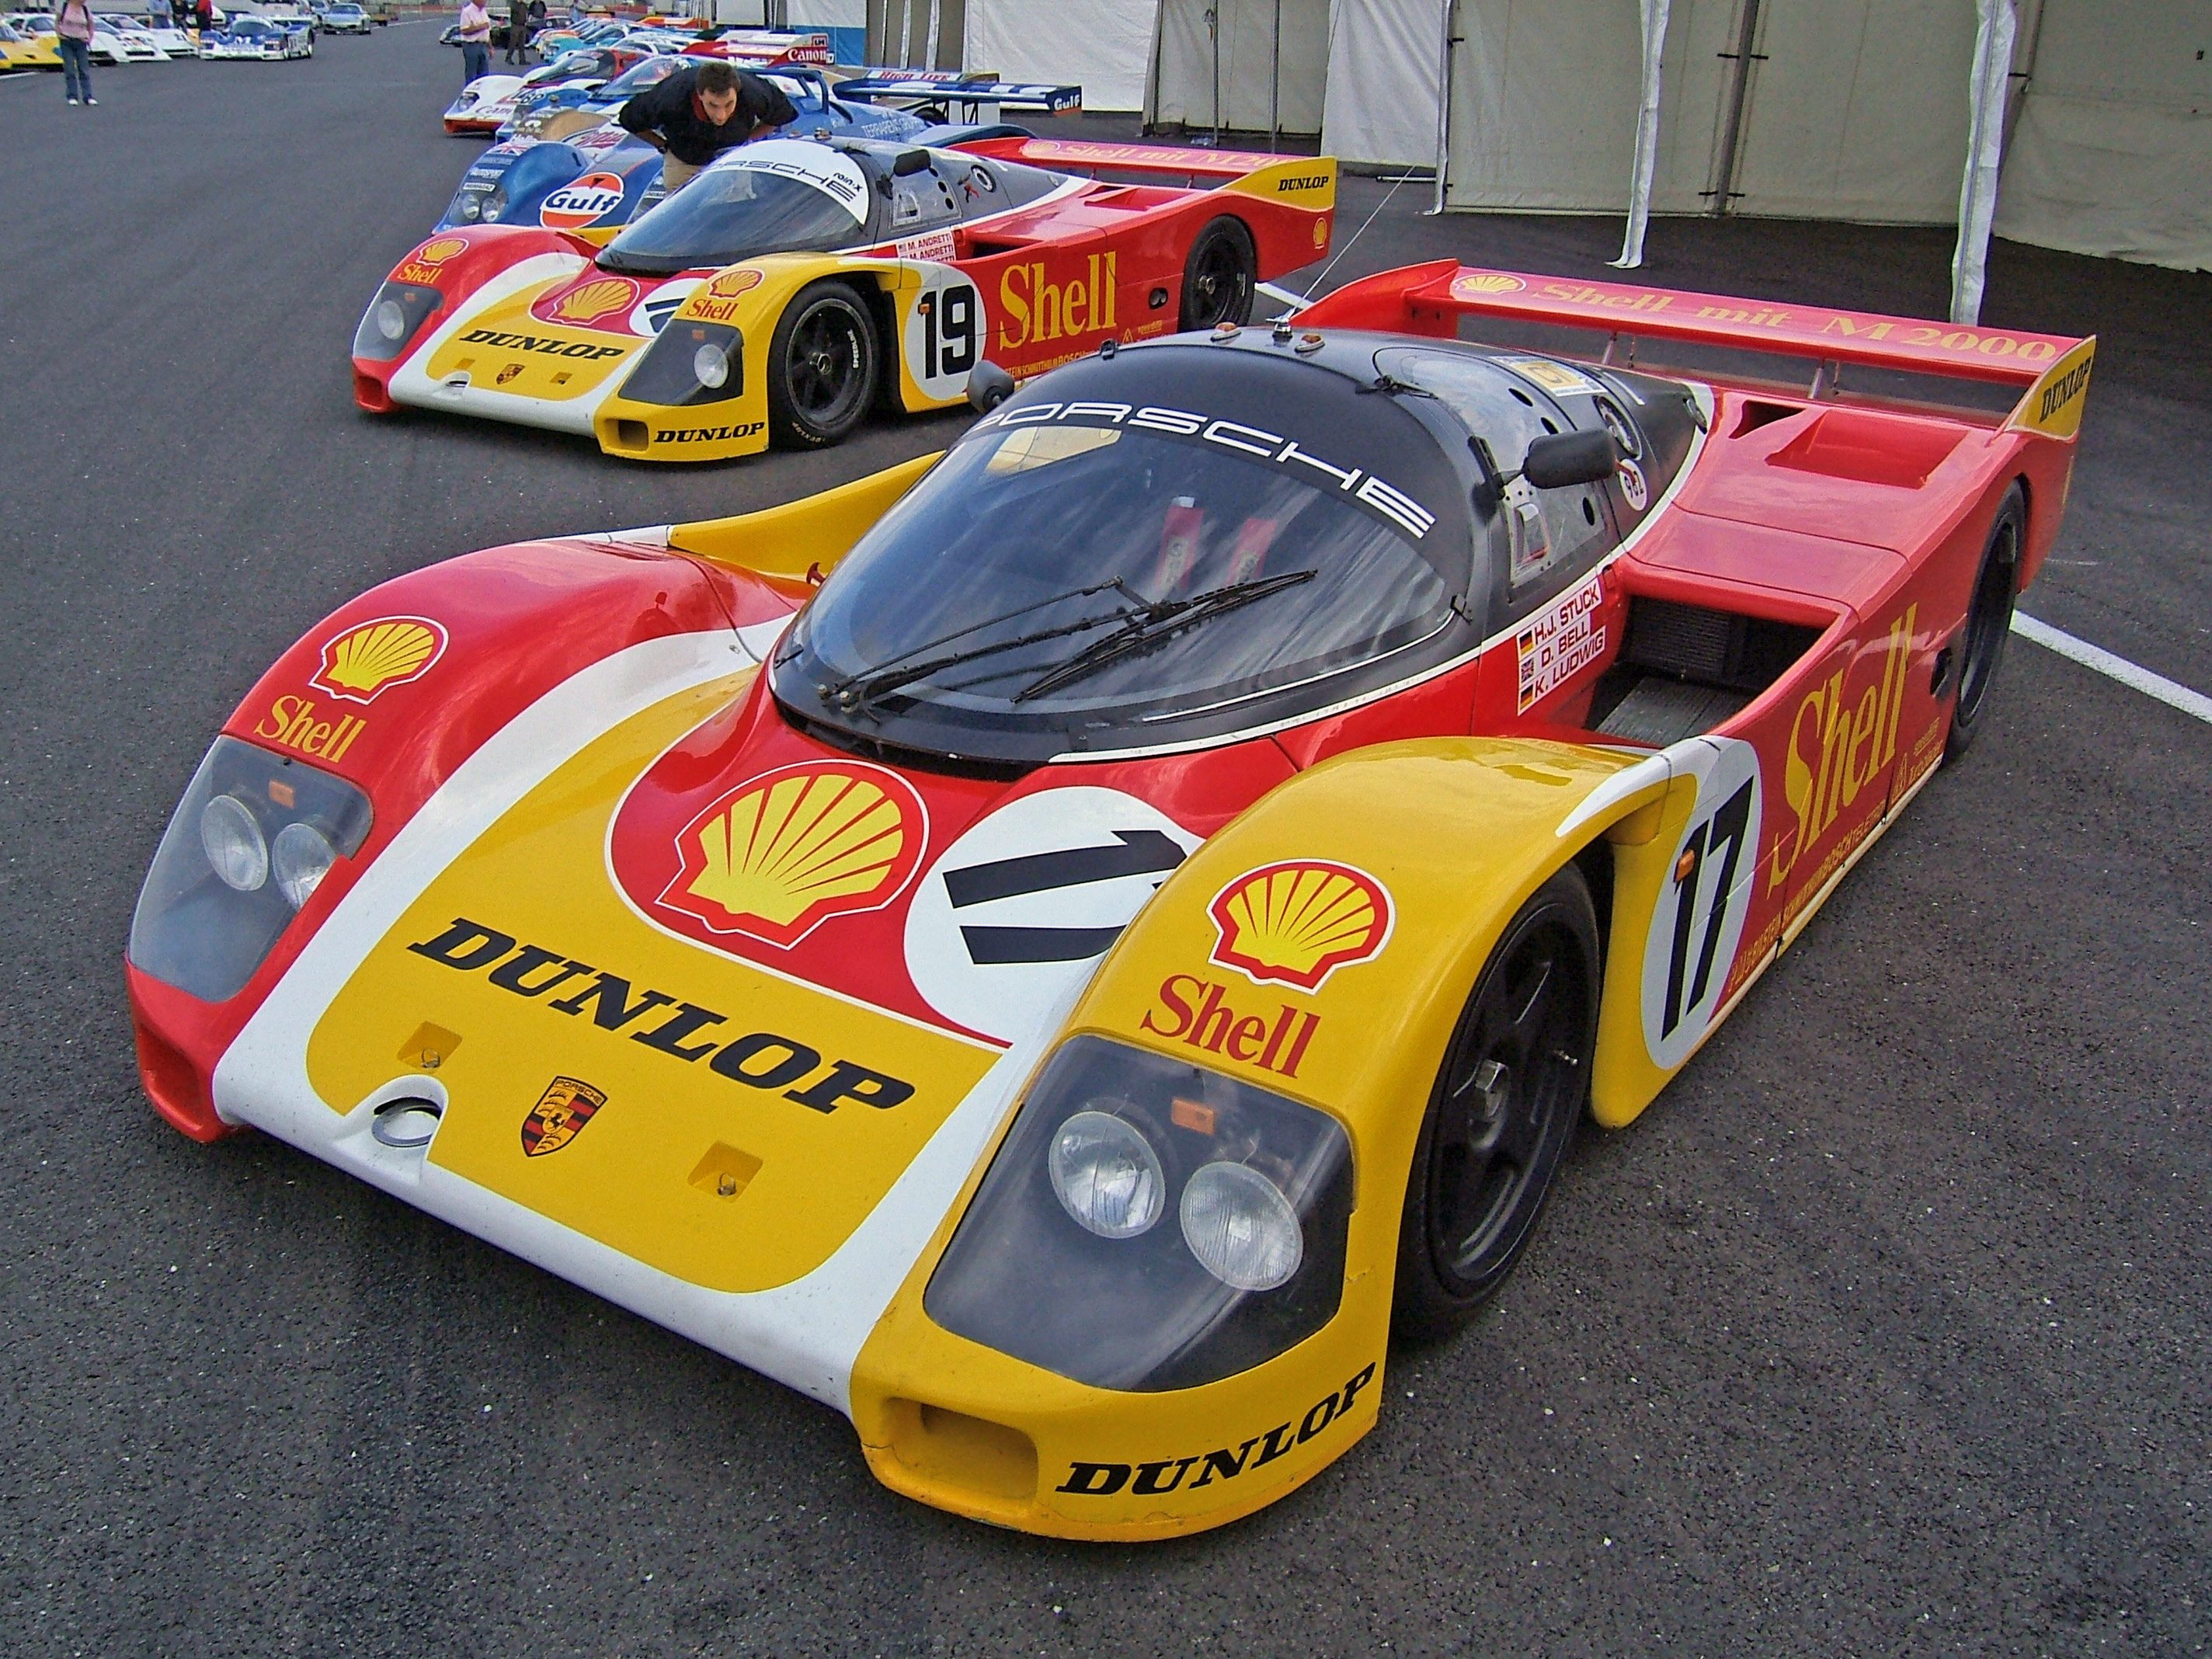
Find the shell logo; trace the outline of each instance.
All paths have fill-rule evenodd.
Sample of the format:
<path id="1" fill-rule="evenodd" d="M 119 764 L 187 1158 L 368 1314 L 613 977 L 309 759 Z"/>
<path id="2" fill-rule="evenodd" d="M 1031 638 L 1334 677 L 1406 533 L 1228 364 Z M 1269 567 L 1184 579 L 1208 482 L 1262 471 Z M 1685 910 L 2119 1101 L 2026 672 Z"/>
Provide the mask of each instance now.
<path id="1" fill-rule="evenodd" d="M 590 281 L 564 295 L 540 313 L 548 320 L 586 325 L 617 312 L 627 313 L 643 292 L 640 284 L 629 278 L 608 277 Z"/>
<path id="2" fill-rule="evenodd" d="M 1318 860 L 1289 860 L 1249 871 L 1219 890 L 1208 908 L 1218 935 L 1210 959 L 1259 982 L 1274 981 L 1312 992 L 1338 968 L 1369 960 L 1381 952 L 1392 928 L 1395 915 L 1389 894 L 1376 878 L 1351 866 Z"/>
<path id="3" fill-rule="evenodd" d="M 1517 276 L 1496 272 L 1466 272 L 1455 278 L 1450 287 L 1455 296 L 1464 297 L 1501 295 L 1522 291 L 1527 284 Z"/>
<path id="4" fill-rule="evenodd" d="M 763 774 L 725 794 L 695 818 L 678 838 L 681 866 L 659 901 L 720 933 L 739 933 L 779 947 L 790 947 L 830 916 L 877 909 L 890 902 L 911 880 L 927 848 L 927 822 L 924 805 L 911 786 L 891 771 L 860 763 L 805 763 Z"/>
<path id="5" fill-rule="evenodd" d="M 721 298 L 736 298 L 758 286 L 763 279 L 763 272 L 754 269 L 741 267 L 720 272 L 706 284 L 707 291 L 712 295 Z"/>
<path id="6" fill-rule="evenodd" d="M 579 228 L 590 224 L 620 204 L 626 191 L 623 178 L 610 173 L 596 172 L 586 174 L 550 194 L 540 208 L 540 224 L 551 228 Z"/>
<path id="7" fill-rule="evenodd" d="M 465 240 L 455 237 L 436 238 L 424 244 L 415 252 L 414 260 L 424 264 L 434 266 L 466 251 L 468 245 Z"/>
<path id="8" fill-rule="evenodd" d="M 331 638 L 322 646 L 320 667 L 310 678 L 311 685 L 338 699 L 367 705 L 387 688 L 419 679 L 435 664 L 447 647 L 448 636 L 442 625 L 428 618 L 391 616 L 360 623 Z"/>

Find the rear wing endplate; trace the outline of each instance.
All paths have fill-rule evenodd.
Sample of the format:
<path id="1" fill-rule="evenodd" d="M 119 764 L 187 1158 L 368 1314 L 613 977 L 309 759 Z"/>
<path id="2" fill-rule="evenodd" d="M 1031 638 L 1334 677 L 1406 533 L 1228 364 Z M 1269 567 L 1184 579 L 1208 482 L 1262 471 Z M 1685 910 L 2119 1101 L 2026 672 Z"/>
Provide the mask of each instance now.
<path id="1" fill-rule="evenodd" d="M 1477 269 L 1443 261 L 1378 274 L 1340 288 L 1298 313 L 1298 325 L 1370 328 L 1466 337 L 1619 368 L 1789 392 L 1819 400 L 1899 404 L 2065 439 L 2077 433 L 2095 348 L 2094 336 L 2079 338 L 1615 283 Z"/>

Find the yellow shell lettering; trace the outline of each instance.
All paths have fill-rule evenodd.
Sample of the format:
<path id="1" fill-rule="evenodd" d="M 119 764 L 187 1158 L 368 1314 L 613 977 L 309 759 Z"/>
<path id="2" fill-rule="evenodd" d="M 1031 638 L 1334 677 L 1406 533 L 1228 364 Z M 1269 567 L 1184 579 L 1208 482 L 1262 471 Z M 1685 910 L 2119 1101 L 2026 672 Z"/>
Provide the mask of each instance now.
<path id="1" fill-rule="evenodd" d="M 789 927 L 817 902 L 870 894 L 888 878 L 904 846 L 903 815 L 883 788 L 866 780 L 836 772 L 783 778 L 742 796 L 699 830 L 698 845 L 705 864 L 688 890 L 735 916 L 755 916 L 778 927 Z"/>

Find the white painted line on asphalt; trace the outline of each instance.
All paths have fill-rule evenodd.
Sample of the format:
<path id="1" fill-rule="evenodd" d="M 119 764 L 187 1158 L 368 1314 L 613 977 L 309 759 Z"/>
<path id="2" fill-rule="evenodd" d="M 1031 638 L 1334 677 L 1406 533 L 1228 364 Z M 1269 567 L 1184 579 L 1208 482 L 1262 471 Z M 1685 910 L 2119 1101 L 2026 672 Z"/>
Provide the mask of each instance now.
<path id="1" fill-rule="evenodd" d="M 2016 610 L 2011 621 L 2013 631 L 2064 657 L 2203 721 L 2212 724 L 2212 698 L 2203 695 Z"/>

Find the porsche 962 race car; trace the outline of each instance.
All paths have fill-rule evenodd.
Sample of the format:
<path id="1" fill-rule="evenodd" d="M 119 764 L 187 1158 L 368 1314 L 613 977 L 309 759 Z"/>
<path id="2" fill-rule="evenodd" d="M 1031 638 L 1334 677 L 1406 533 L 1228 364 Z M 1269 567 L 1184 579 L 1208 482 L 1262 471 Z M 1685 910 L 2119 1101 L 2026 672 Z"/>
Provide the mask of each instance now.
<path id="1" fill-rule="evenodd" d="M 1220 1523 L 1277 1498 L 1340 1455 L 1376 1420 L 1390 1330 L 1449 1331 L 1492 1294 L 1522 1255 L 1580 1117 L 1622 1126 L 1644 1109 L 1923 786 L 1984 728 L 2013 605 L 2057 532 L 2094 343 L 1443 266 L 1389 273 L 1336 293 L 1291 326 L 1105 346 L 1002 401 L 945 453 L 749 517 L 501 547 L 386 582 L 312 629 L 249 693 L 194 776 L 154 859 L 131 930 L 127 974 L 144 1085 L 170 1122 L 205 1140 L 251 1124 L 849 1413 L 876 1474 L 914 1498 L 1004 1525 L 1080 1538 L 1145 1539 Z M 1553 352 L 1461 342 L 1472 334 L 1547 335 Z"/>
<path id="2" fill-rule="evenodd" d="M 841 441 L 878 402 L 914 411 L 958 403 L 980 360 L 1026 377 L 1097 348 L 1247 317 L 1256 279 L 1302 267 L 1327 247 L 1334 216 L 1334 161 L 1012 137 L 941 149 L 858 140 L 763 140 L 727 151 L 677 193 L 635 217 L 602 249 L 586 238 L 597 214 L 623 211 L 635 176 L 594 173 L 545 198 L 537 226 L 507 221 L 439 232 L 403 259 L 369 303 L 352 347 L 356 402 L 375 413 L 407 404 L 592 435 L 608 453 L 649 460 L 698 461 Z M 1104 182 L 1048 169 L 1054 162 L 1109 173 L 1173 173 L 1220 181 L 1218 190 Z"/>

